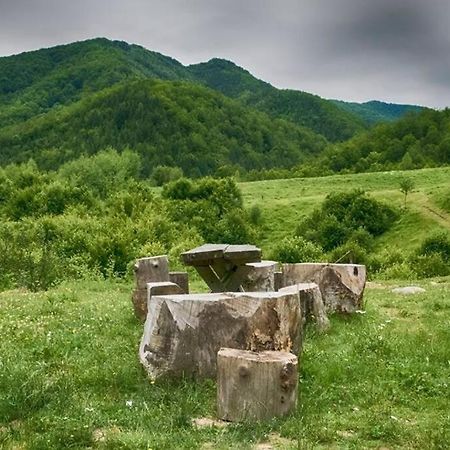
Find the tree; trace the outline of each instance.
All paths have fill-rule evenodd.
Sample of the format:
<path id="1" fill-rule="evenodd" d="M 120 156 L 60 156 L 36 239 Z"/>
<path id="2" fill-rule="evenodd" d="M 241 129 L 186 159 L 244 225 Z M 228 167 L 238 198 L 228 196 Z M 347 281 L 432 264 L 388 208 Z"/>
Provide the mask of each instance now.
<path id="1" fill-rule="evenodd" d="M 404 195 L 404 206 L 406 209 L 406 205 L 407 195 L 411 192 L 412 192 L 415 186 L 413 181 L 409 178 L 403 178 L 400 182 L 400 190 Z"/>

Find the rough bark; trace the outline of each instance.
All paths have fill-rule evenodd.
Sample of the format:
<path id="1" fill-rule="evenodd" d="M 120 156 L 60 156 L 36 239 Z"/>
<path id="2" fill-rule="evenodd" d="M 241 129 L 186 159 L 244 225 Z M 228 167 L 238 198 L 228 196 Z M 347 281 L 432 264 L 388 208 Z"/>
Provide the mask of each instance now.
<path id="1" fill-rule="evenodd" d="M 262 262 L 247 263 L 248 272 L 242 283 L 242 287 L 245 292 L 269 291 L 275 291 L 274 275 L 279 263 L 272 261 L 260 261 Z"/>
<path id="2" fill-rule="evenodd" d="M 298 292 L 291 293 L 255 292 L 253 293 L 230 293 L 152 296 L 139 351 L 140 359 L 150 377 L 155 378 L 165 375 L 179 376 L 183 374 L 201 377 L 216 377 L 217 352 L 222 346 L 253 351 L 280 350 L 297 353 L 301 347 L 301 312 Z"/>
<path id="3" fill-rule="evenodd" d="M 308 283 L 313 282 L 318 285 L 327 311 L 332 312 L 352 313 L 363 308 L 363 296 L 366 280 L 366 269 L 364 265 L 346 264 L 303 263 L 301 264 L 283 264 L 282 268 L 283 274 L 283 278 L 282 282 L 283 286 L 287 286 L 299 283 Z"/>
<path id="4" fill-rule="evenodd" d="M 285 415 L 295 410 L 297 402 L 298 370 L 298 361 L 296 356 L 291 353 L 275 351 L 266 351 L 258 353 L 226 348 L 218 351 L 218 382 L 217 399 L 218 417 L 223 420 L 232 421 L 266 420 Z"/>

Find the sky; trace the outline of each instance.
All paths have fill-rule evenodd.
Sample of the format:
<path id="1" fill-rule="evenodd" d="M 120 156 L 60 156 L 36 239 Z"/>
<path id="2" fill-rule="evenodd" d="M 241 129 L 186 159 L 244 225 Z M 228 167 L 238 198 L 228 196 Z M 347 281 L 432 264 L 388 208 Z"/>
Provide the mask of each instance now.
<path id="1" fill-rule="evenodd" d="M 360 102 L 376 99 L 394 103 L 418 104 L 438 108 L 450 106 L 450 0 L 159 0 L 0 0 L 0 56 L 97 37 L 124 40 L 173 57 L 185 64 L 199 63 L 215 57 L 226 58 L 247 69 L 254 75 L 280 88 L 298 89 L 325 97 Z"/>

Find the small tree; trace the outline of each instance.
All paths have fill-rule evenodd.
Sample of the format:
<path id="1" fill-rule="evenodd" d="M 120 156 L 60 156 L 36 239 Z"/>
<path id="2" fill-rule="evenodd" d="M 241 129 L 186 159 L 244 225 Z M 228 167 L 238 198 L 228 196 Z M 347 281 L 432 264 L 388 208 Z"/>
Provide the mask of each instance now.
<path id="1" fill-rule="evenodd" d="M 414 190 L 414 182 L 409 178 L 403 178 L 400 182 L 400 190 L 404 195 L 404 206 L 406 209 L 406 205 L 407 195 Z"/>

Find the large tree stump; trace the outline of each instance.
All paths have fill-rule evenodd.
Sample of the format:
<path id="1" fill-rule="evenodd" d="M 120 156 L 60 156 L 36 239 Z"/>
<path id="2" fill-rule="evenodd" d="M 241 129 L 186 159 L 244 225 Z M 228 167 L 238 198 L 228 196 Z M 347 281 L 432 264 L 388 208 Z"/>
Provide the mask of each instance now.
<path id="1" fill-rule="evenodd" d="M 140 360 L 151 378 L 156 378 L 167 374 L 180 377 L 181 374 L 215 378 L 216 374 L 217 351 L 222 347 L 228 347 L 254 351 L 275 350 L 291 351 L 296 354 L 301 347 L 301 312 L 298 292 L 291 293 L 261 292 L 251 293 L 223 293 L 152 296 L 139 351 Z"/>
<path id="2" fill-rule="evenodd" d="M 283 286 L 287 286 L 299 283 L 308 283 L 312 282 L 318 284 L 327 311 L 333 312 L 352 313 L 363 308 L 363 296 L 366 280 L 366 269 L 364 265 L 346 264 L 306 263 L 299 264 L 282 264 L 283 278 Z"/>
<path id="3" fill-rule="evenodd" d="M 278 266 L 278 262 L 264 260 L 260 262 L 247 263 L 248 272 L 243 280 L 242 285 L 243 290 L 247 292 L 268 291 L 275 291 L 274 274 Z"/>
<path id="4" fill-rule="evenodd" d="M 279 289 L 279 292 L 299 292 L 302 313 L 302 317 L 304 324 L 309 321 L 314 322 L 316 325 L 319 331 L 325 331 L 329 329 L 330 324 L 320 290 L 317 284 L 313 283 L 301 283 Z"/>
<path id="5" fill-rule="evenodd" d="M 296 408 L 297 398 L 298 372 L 297 374 L 298 361 L 296 356 L 290 353 L 277 351 L 266 351 L 258 353 L 228 348 L 219 350 L 217 359 L 218 371 L 218 382 L 217 398 L 218 418 L 229 421 L 268 420 L 274 417 L 283 416 L 291 412 Z"/>
<path id="6" fill-rule="evenodd" d="M 147 283 L 154 282 L 169 282 L 169 268 L 168 259 L 166 255 L 161 256 L 141 258 L 137 260 L 134 266 L 135 278 L 135 288 L 132 294 L 132 300 L 135 316 L 140 320 L 145 321 L 147 313 Z"/>

